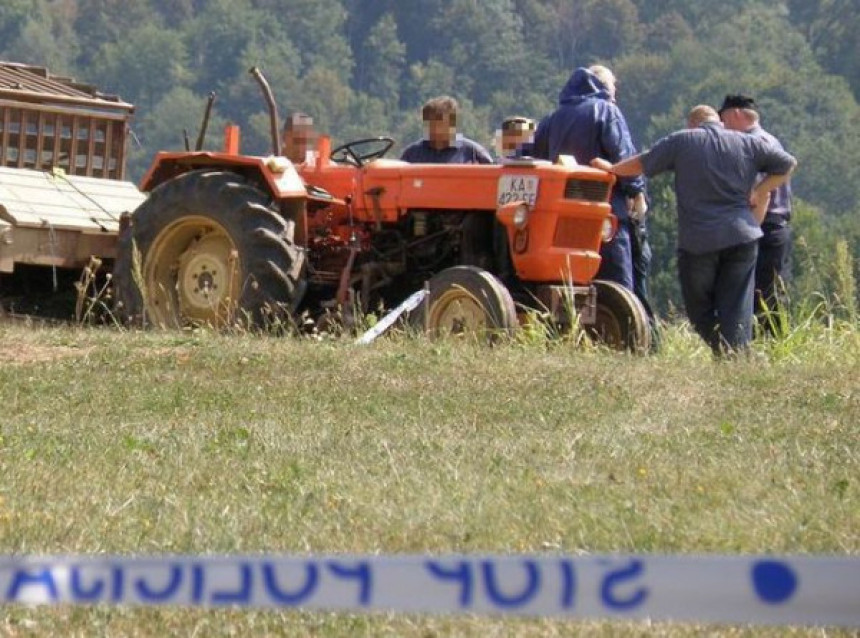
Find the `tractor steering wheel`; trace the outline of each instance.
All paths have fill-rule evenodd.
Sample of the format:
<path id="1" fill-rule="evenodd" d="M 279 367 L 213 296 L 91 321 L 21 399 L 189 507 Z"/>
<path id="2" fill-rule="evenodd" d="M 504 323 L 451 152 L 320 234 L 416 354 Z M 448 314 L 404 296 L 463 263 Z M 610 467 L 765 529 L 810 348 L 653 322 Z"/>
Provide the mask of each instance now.
<path id="1" fill-rule="evenodd" d="M 372 138 L 366 138 L 350 142 L 339 146 L 332 150 L 330 156 L 332 161 L 338 163 L 343 163 L 359 167 L 363 166 L 365 162 L 382 157 L 391 149 L 395 142 L 394 138 L 386 137 L 374 137 Z M 361 146 L 370 146 L 370 149 L 362 149 Z"/>

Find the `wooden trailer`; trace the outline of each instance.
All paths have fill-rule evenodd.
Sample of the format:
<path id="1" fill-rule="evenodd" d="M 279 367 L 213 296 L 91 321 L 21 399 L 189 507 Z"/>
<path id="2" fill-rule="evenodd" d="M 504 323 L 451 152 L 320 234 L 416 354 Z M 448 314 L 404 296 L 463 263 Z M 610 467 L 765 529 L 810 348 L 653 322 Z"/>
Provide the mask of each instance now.
<path id="1" fill-rule="evenodd" d="M 126 147 L 133 107 L 116 96 L 103 94 L 95 88 L 65 77 L 53 76 L 45 68 L 10 62 L 0 62 L 0 273 L 12 273 L 18 263 L 76 269 L 85 266 L 93 255 L 109 259 L 115 257 L 120 214 L 137 208 L 145 197 L 132 182 L 125 180 Z"/>

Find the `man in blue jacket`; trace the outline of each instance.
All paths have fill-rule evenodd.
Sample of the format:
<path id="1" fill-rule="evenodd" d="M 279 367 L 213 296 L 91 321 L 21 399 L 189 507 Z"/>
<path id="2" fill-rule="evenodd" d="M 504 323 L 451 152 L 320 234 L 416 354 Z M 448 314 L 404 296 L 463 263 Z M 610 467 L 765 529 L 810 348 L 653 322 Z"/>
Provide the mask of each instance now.
<path id="1" fill-rule="evenodd" d="M 572 155 L 578 163 L 587 166 L 594 158 L 602 158 L 613 164 L 637 154 L 625 118 L 615 103 L 615 78 L 607 67 L 595 66 L 588 69 L 580 67 L 575 70 L 560 93 L 558 109 L 540 122 L 536 131 L 533 153 L 535 157 L 556 161 L 560 155 Z M 644 197 L 645 180 L 640 176 L 619 179 L 611 197 L 612 212 L 618 219 L 618 230 L 614 239 L 603 246 L 601 253 L 602 261 L 597 278 L 614 281 L 634 291 L 633 268 L 631 250 L 631 219 L 629 213 L 632 199 Z"/>

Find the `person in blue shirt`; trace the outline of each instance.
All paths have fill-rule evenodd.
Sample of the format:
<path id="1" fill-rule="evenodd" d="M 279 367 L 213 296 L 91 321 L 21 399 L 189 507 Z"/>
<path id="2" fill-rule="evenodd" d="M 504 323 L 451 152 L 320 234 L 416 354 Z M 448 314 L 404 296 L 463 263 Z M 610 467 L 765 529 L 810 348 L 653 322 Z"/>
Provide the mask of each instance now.
<path id="1" fill-rule="evenodd" d="M 580 67 L 575 70 L 560 93 L 558 108 L 539 123 L 535 136 L 533 153 L 535 157 L 555 162 L 561 154 L 572 155 L 579 164 L 587 165 L 595 158 L 602 158 L 612 163 L 634 156 L 636 152 L 625 118 L 615 102 L 615 77 L 608 68 L 600 66 L 588 68 Z M 603 245 L 601 252 L 602 260 L 597 278 L 614 281 L 634 291 L 630 233 L 630 214 L 631 201 L 645 192 L 645 180 L 640 176 L 618 180 L 611 197 L 612 210 L 618 221 L 618 230 L 612 241 Z"/>
<path id="2" fill-rule="evenodd" d="M 493 160 L 488 151 L 479 144 L 457 133 L 457 116 L 459 105 L 452 96 L 440 96 L 428 100 L 421 110 L 426 133 L 424 138 L 413 143 L 404 149 L 400 159 L 409 163 L 460 164 L 492 164 Z"/>
<path id="3" fill-rule="evenodd" d="M 502 121 L 500 129 L 497 133 L 500 158 L 516 158 L 531 157 L 533 153 L 533 146 L 536 123 L 533 119 L 522 116 L 509 116 Z"/>
<path id="4" fill-rule="evenodd" d="M 763 235 L 759 241 L 758 255 L 755 276 L 755 311 L 762 329 L 767 333 L 772 333 L 777 324 L 773 314 L 786 305 L 785 287 L 791 279 L 790 259 L 792 244 L 792 236 L 790 223 L 791 213 L 791 191 L 790 180 L 771 192 L 765 217 L 761 227 Z M 756 103 L 753 98 L 742 95 L 727 95 L 719 111 L 721 119 L 726 128 L 747 133 L 764 139 L 784 151 L 777 138 L 762 128 Z"/>
<path id="5" fill-rule="evenodd" d="M 660 139 L 648 150 L 641 154 L 614 164 L 598 158 L 591 162 L 592 166 L 626 177 L 643 174 L 649 177 L 668 171 L 674 172 L 678 219 L 678 270 L 685 307 L 693 327 L 717 355 L 746 349 L 752 336 L 754 274 L 762 222 L 766 211 L 768 193 L 786 182 L 796 166 L 795 158 L 761 138 L 725 129 L 715 109 L 707 105 L 698 105 L 690 111 L 687 128 Z"/>
<path id="6" fill-rule="evenodd" d="M 425 137 L 409 145 L 401 154 L 401 160 L 411 163 L 440 164 L 493 164 L 494 160 L 483 146 L 457 133 L 457 118 L 459 106 L 456 100 L 449 96 L 440 96 L 428 100 L 421 109 L 425 130 Z M 502 227 L 494 216 L 466 214 L 462 220 L 461 263 L 492 270 L 508 284 L 512 278 L 512 265 Z"/>

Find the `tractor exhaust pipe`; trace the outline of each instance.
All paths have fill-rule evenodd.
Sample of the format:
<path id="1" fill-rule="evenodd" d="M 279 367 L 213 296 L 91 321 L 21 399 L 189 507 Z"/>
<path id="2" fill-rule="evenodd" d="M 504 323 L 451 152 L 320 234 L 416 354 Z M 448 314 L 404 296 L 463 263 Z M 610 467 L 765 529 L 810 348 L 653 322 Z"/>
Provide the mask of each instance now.
<path id="1" fill-rule="evenodd" d="M 254 76 L 262 90 L 268 106 L 269 110 L 271 126 L 272 146 L 274 155 L 281 156 L 282 152 L 280 141 L 280 128 L 275 100 L 271 89 L 267 81 L 258 67 L 252 67 L 249 72 Z"/>
<path id="2" fill-rule="evenodd" d="M 216 98 L 215 92 L 210 92 L 208 96 L 206 108 L 204 114 L 204 116 L 195 146 L 195 151 L 201 151 L 204 144 L 212 109 Z"/>

